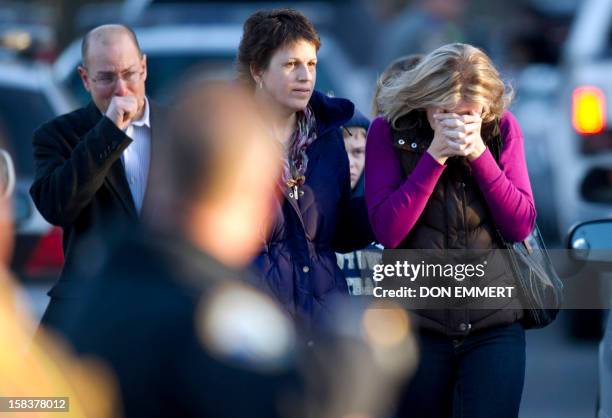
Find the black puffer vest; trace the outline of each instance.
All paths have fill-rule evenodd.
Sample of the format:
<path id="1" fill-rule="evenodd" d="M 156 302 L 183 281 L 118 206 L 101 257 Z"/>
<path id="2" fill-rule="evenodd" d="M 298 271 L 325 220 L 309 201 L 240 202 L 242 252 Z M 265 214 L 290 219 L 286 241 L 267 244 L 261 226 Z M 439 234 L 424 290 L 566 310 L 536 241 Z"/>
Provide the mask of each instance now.
<path id="1" fill-rule="evenodd" d="M 397 248 L 404 249 L 433 249 L 482 250 L 502 248 L 502 243 L 484 197 L 471 173 L 470 166 L 466 158 L 453 157 L 447 160 L 447 166 L 436 185 L 423 212 L 410 232 Z M 450 336 L 463 336 L 475 331 L 495 326 L 511 324 L 522 318 L 522 309 L 518 298 L 500 300 L 496 309 L 485 309 L 479 308 L 478 299 L 460 308 L 448 309 L 421 309 L 415 311 L 420 327 L 443 333 Z M 392 129 L 394 145 L 405 177 L 412 172 L 432 141 L 433 133 L 424 111 L 414 111 L 398 120 L 398 129 Z M 499 122 L 495 121 L 482 126 L 482 138 L 498 162 L 503 142 L 499 129 Z M 515 280 L 508 268 L 485 276 L 487 286 L 514 286 Z"/>

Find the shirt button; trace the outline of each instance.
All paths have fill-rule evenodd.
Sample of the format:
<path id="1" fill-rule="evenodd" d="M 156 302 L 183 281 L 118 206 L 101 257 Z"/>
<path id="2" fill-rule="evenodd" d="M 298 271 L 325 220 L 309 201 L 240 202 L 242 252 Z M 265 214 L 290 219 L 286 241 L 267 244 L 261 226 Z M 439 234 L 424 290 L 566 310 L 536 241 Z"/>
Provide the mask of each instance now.
<path id="1" fill-rule="evenodd" d="M 304 273 L 308 273 L 310 270 L 308 266 L 303 266 L 303 269 L 302 269 Z"/>
<path id="2" fill-rule="evenodd" d="M 463 332 L 467 331 L 468 329 L 468 325 L 464 323 L 461 323 L 459 326 L 459 330 Z"/>
<path id="3" fill-rule="evenodd" d="M 403 139 L 399 139 L 398 142 L 399 145 L 403 145 L 405 144 L 405 140 Z"/>

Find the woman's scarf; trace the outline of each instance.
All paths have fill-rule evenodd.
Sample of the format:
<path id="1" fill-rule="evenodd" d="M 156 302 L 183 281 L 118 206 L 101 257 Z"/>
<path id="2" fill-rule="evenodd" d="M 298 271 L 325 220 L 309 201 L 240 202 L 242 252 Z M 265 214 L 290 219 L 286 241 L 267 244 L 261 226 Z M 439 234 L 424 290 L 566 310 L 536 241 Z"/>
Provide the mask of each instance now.
<path id="1" fill-rule="evenodd" d="M 297 127 L 287 144 L 285 162 L 284 160 L 283 182 L 286 186 L 292 189 L 295 194 L 293 197 L 297 199 L 297 191 L 299 187 L 304 184 L 308 160 L 306 152 L 308 148 L 316 139 L 316 120 L 313 112 L 309 105 L 304 110 L 297 113 L 296 118 Z"/>

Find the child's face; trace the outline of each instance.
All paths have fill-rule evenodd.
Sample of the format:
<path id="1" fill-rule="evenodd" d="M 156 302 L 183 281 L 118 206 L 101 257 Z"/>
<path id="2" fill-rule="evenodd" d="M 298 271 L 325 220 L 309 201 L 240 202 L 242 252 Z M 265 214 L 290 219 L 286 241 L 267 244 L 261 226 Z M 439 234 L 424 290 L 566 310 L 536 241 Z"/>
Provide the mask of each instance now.
<path id="1" fill-rule="evenodd" d="M 345 146 L 349 158 L 350 168 L 350 174 L 351 190 L 355 187 L 363 171 L 365 163 L 366 130 L 361 127 L 350 126 L 343 129 L 343 134 Z"/>

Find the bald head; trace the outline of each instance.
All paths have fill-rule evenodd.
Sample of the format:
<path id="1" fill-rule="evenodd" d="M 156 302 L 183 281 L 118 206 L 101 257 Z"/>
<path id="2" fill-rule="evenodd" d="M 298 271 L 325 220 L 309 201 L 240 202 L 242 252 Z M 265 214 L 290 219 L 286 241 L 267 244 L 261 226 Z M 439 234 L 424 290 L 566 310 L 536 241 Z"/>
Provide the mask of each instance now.
<path id="1" fill-rule="evenodd" d="M 89 59 L 89 53 L 92 44 L 97 43 L 103 46 L 110 46 L 117 42 L 121 42 L 127 38 L 134 46 L 138 52 L 139 55 L 142 56 L 142 52 L 136 36 L 133 30 L 125 25 L 117 24 L 109 24 L 105 25 L 99 26 L 89 31 L 84 37 L 82 41 L 81 48 L 82 62 L 85 67 L 87 67 Z"/>
<path id="2" fill-rule="evenodd" d="M 147 76 L 146 57 L 141 51 L 134 33 L 128 26 L 112 24 L 100 26 L 87 33 L 82 42 L 82 64 L 77 69 L 86 91 L 90 93 L 93 102 L 102 113 L 106 113 L 114 97 L 130 96 L 135 98 L 138 104 L 137 118 L 143 114 L 145 103 L 145 83 Z"/>

